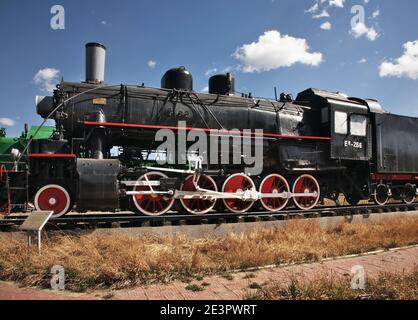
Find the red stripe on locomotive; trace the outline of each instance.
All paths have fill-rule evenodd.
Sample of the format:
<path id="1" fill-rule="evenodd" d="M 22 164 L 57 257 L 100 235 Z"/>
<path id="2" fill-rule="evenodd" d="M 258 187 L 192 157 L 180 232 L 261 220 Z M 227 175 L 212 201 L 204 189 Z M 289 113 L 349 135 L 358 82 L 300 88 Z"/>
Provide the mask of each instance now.
<path id="1" fill-rule="evenodd" d="M 212 133 L 221 133 L 258 136 L 268 137 L 272 137 L 286 139 L 296 139 L 317 140 L 330 141 L 331 137 L 304 136 L 289 136 L 277 134 L 269 133 L 265 133 L 249 132 L 238 130 L 213 129 L 203 128 L 183 127 L 169 126 L 155 125 L 133 124 L 123 123 L 101 122 L 97 122 L 85 121 L 84 124 L 87 125 L 108 126 L 111 127 L 127 127 L 131 128 L 152 129 L 163 129 L 193 131 L 202 131 Z"/>

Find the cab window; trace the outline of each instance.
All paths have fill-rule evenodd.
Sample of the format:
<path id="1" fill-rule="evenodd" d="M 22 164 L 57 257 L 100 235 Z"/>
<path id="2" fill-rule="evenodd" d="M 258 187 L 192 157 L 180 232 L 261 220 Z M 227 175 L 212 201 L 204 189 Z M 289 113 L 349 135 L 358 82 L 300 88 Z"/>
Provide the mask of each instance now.
<path id="1" fill-rule="evenodd" d="M 335 133 L 340 134 L 347 134 L 348 132 L 348 123 L 347 121 L 348 117 L 347 113 L 343 112 L 336 111 L 335 114 L 334 125 L 335 123 Z"/>
<path id="2" fill-rule="evenodd" d="M 355 114 L 350 116 L 350 134 L 354 136 L 356 136 L 365 137 L 367 133 L 367 117 L 362 115 L 357 115 Z"/>

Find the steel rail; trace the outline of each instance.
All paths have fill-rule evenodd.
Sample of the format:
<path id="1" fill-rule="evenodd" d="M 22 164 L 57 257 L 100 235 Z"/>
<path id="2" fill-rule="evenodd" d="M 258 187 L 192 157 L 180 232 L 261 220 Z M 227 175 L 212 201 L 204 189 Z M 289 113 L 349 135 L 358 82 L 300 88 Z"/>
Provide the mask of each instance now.
<path id="1" fill-rule="evenodd" d="M 98 214 L 92 213 L 82 214 L 74 213 L 57 219 L 53 219 L 48 222 L 46 229 L 53 230 L 65 230 L 84 229 L 107 228 L 152 227 L 175 225 L 191 225 L 214 224 L 246 222 L 285 220 L 295 218 L 303 218 L 307 219 L 334 216 L 344 216 L 365 215 L 374 213 L 403 212 L 418 211 L 418 203 L 414 203 L 410 205 L 402 204 L 392 204 L 383 206 L 375 205 L 351 206 L 329 207 L 320 207 L 307 211 L 296 210 L 296 209 L 282 211 L 275 213 L 266 211 L 242 213 L 228 213 L 222 212 L 210 213 L 203 215 L 181 214 L 168 214 L 160 216 L 145 216 L 127 212 L 120 213 Z M 0 230 L 5 231 L 13 231 L 21 225 L 28 216 L 23 215 L 19 216 L 13 215 L 0 219 Z"/>

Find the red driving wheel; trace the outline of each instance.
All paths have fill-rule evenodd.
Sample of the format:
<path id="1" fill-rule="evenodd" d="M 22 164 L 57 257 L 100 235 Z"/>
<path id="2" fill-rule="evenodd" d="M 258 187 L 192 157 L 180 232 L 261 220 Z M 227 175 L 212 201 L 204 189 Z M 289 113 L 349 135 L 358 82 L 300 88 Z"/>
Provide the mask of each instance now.
<path id="1" fill-rule="evenodd" d="M 216 203 L 216 199 L 210 200 L 205 199 L 199 196 L 195 198 L 191 199 L 180 199 L 180 201 L 185 210 L 186 210 L 190 213 L 198 215 L 201 214 L 205 214 L 211 211 L 214 207 Z M 202 175 L 198 179 L 197 184 L 200 188 L 217 192 L 217 186 L 214 180 L 210 176 Z M 192 192 L 196 191 L 193 181 L 194 176 L 192 175 L 187 177 L 181 187 L 181 191 L 187 191 Z"/>
<path id="2" fill-rule="evenodd" d="M 70 195 L 66 189 L 61 186 L 53 184 L 51 184 L 43 187 L 36 193 L 34 202 L 36 210 L 41 211 L 53 211 L 53 218 L 58 218 L 64 215 L 70 211 L 71 201 Z"/>
<path id="3" fill-rule="evenodd" d="M 243 174 L 234 174 L 227 178 L 227 180 L 225 181 L 222 189 L 224 193 L 240 193 L 249 190 L 255 189 L 255 184 L 251 178 Z M 243 213 L 248 211 L 253 205 L 255 201 L 245 201 L 238 199 L 230 198 L 232 199 L 222 199 L 225 205 L 228 210 L 234 213 Z"/>
<path id="4" fill-rule="evenodd" d="M 174 203 L 174 199 L 166 195 L 155 193 L 154 194 L 134 195 L 133 198 L 134 203 L 137 209 L 142 213 L 149 216 L 158 216 L 162 215 L 170 210 Z M 165 174 L 158 172 L 152 172 L 145 174 L 137 180 L 141 182 L 148 181 L 157 181 L 168 178 Z M 136 191 L 161 191 L 161 186 L 137 186 L 133 189 Z"/>
<path id="5" fill-rule="evenodd" d="M 313 194 L 315 195 L 303 196 L 294 196 L 294 202 L 297 207 L 303 210 L 309 210 L 313 208 L 317 205 L 320 198 L 320 187 L 318 182 L 313 176 L 309 175 L 301 175 L 295 182 L 293 188 L 293 193 L 302 194 Z"/>
<path id="6" fill-rule="evenodd" d="M 276 174 L 271 174 L 265 178 L 262 182 L 260 186 L 260 192 L 264 194 L 280 194 L 285 192 L 288 193 L 290 192 L 290 188 L 288 183 L 285 178 L 280 175 Z M 285 208 L 288 203 L 289 199 L 287 198 L 262 198 L 261 203 L 264 208 L 272 212 L 276 212 L 280 211 Z"/>

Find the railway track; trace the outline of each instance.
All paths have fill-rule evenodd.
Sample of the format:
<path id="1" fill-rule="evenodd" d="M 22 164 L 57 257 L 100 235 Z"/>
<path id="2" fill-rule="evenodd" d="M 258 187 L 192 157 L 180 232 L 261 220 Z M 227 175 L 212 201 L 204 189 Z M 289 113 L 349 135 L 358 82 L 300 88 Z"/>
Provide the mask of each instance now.
<path id="1" fill-rule="evenodd" d="M 280 213 L 262 212 L 251 212 L 243 214 L 225 213 L 211 213 L 204 215 L 195 215 L 169 214 L 161 216 L 141 216 L 129 212 L 125 212 L 114 214 L 96 214 L 92 213 L 82 214 L 70 214 L 64 217 L 57 219 L 50 220 L 46 226 L 46 230 L 65 230 L 88 229 L 114 228 L 155 227 L 166 226 L 193 225 L 235 223 L 265 221 L 271 221 L 286 220 L 296 218 L 303 218 L 307 219 L 334 216 L 346 216 L 363 215 L 381 213 L 418 211 L 418 203 L 414 203 L 409 205 L 403 204 L 393 204 L 382 206 L 374 205 L 328 207 L 319 207 L 309 211 L 291 210 L 281 211 Z M 0 219 L 0 231 L 16 231 L 28 216 L 26 215 L 12 215 Z"/>

